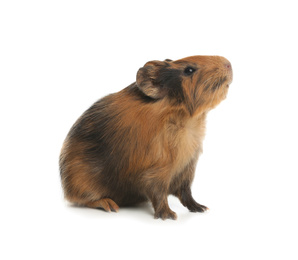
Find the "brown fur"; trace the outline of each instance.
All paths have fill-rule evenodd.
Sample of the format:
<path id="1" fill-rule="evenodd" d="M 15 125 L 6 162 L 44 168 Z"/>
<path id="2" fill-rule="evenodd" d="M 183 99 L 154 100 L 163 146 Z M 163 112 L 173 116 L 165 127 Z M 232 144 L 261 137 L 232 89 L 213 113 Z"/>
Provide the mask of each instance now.
<path id="1" fill-rule="evenodd" d="M 175 61 L 152 61 L 145 64 L 138 72 L 136 82 L 119 92 L 108 96 L 98 101 L 79 118 L 70 131 L 63 146 L 60 157 L 60 170 L 63 187 L 66 199 L 74 203 L 94 208 L 100 207 L 108 211 L 118 211 L 119 207 L 150 200 L 155 210 L 155 217 L 164 219 L 169 218 L 176 219 L 176 214 L 170 210 L 167 200 L 167 195 L 172 194 L 178 197 L 183 205 L 193 212 L 199 212 L 206 211 L 206 207 L 197 203 L 192 197 L 190 188 L 193 180 L 197 160 L 202 150 L 202 142 L 205 132 L 205 120 L 207 113 L 226 97 L 228 86 L 232 80 L 232 72 L 230 63 L 224 57 L 214 56 L 194 56 Z"/>

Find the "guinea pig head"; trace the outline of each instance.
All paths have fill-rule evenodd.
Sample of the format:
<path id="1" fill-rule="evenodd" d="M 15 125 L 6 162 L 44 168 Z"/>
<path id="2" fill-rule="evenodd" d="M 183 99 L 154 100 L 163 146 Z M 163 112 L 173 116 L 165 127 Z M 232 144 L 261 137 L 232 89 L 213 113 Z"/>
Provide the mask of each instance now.
<path id="1" fill-rule="evenodd" d="M 174 61 L 169 60 L 161 61 L 151 61 L 146 63 L 144 67 L 140 68 L 137 74 L 137 85 L 142 92 L 153 99 L 160 99 L 167 98 L 175 105 L 184 106 L 191 115 L 208 110 L 212 109 L 224 99 L 225 99 L 229 85 L 232 81 L 232 68 L 230 62 L 223 57 L 217 56 L 194 56 Z"/>

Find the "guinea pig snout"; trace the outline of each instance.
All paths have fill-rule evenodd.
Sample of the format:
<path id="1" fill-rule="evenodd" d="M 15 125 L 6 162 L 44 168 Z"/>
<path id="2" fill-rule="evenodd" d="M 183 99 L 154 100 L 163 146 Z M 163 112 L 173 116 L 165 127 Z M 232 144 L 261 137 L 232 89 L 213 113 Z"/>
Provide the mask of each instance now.
<path id="1" fill-rule="evenodd" d="M 222 64 L 222 69 L 224 73 L 224 75 L 225 73 L 229 82 L 229 84 L 232 82 L 233 76 L 232 66 L 230 62 L 227 59 L 223 58 L 221 59 L 223 59 Z"/>
<path id="2" fill-rule="evenodd" d="M 232 66 L 229 60 L 228 61 L 225 57 L 219 56 L 217 56 L 217 62 L 218 66 L 219 66 L 223 69 L 227 70 L 228 71 L 232 70 Z"/>
<path id="3" fill-rule="evenodd" d="M 227 60 L 224 64 L 225 69 L 232 70 L 232 67 L 230 62 L 228 61 Z"/>

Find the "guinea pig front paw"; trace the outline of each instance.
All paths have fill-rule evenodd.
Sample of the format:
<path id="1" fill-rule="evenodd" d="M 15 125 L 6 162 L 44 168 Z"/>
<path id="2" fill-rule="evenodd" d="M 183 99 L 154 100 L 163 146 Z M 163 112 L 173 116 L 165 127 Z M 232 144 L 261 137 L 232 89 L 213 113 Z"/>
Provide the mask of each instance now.
<path id="1" fill-rule="evenodd" d="M 154 218 L 156 219 L 161 218 L 163 220 L 167 219 L 171 219 L 176 220 L 177 218 L 177 214 L 171 210 L 169 209 L 162 209 L 160 210 L 155 212 Z"/>
<path id="2" fill-rule="evenodd" d="M 208 210 L 209 210 L 208 207 L 205 206 L 198 203 L 194 201 L 191 203 L 190 203 L 187 205 L 185 206 L 190 210 L 188 211 L 195 212 L 204 212 Z"/>

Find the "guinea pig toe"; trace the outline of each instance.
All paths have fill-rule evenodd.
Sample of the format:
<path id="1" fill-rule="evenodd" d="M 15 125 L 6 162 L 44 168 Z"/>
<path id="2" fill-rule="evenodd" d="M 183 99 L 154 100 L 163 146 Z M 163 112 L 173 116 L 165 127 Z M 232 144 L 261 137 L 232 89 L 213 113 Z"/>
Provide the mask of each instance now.
<path id="1" fill-rule="evenodd" d="M 166 218 L 169 219 L 176 220 L 177 218 L 177 214 L 175 212 L 171 211 Z"/>
<path id="2" fill-rule="evenodd" d="M 103 198 L 105 199 L 101 199 L 97 201 L 97 208 L 101 208 L 108 212 L 114 211 L 112 212 L 117 212 L 119 211 L 119 207 L 113 200 L 108 198 Z"/>
<path id="3" fill-rule="evenodd" d="M 174 212 L 170 210 L 166 210 L 164 211 L 160 211 L 155 213 L 154 218 L 156 219 L 161 218 L 163 220 L 169 219 L 176 220 L 177 218 L 177 214 Z"/>
<path id="4" fill-rule="evenodd" d="M 114 212 L 118 212 L 119 211 L 119 207 L 114 201 L 110 199 L 106 199 L 108 202 L 110 210 Z"/>
<path id="5" fill-rule="evenodd" d="M 195 203 L 191 205 L 188 205 L 187 209 L 188 207 L 189 211 L 194 212 L 204 212 L 209 210 L 209 208 L 205 206 L 198 203 Z"/>
<path id="6" fill-rule="evenodd" d="M 199 204 L 200 206 L 203 210 L 204 211 L 208 211 L 209 209 L 209 208 L 203 205 Z"/>

